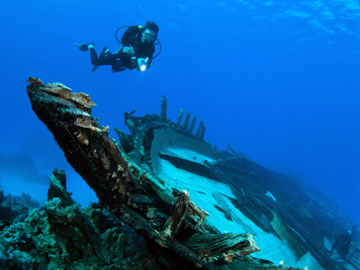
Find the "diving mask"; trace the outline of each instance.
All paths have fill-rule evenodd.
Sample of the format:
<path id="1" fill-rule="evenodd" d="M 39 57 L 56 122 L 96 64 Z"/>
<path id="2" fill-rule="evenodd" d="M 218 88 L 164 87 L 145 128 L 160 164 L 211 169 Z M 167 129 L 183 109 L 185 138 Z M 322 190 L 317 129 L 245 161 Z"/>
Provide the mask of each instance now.
<path id="1" fill-rule="evenodd" d="M 142 40 L 142 42 L 146 42 L 148 43 L 155 40 L 156 32 L 149 29 L 144 29 L 146 30 L 142 32 L 141 42 Z"/>

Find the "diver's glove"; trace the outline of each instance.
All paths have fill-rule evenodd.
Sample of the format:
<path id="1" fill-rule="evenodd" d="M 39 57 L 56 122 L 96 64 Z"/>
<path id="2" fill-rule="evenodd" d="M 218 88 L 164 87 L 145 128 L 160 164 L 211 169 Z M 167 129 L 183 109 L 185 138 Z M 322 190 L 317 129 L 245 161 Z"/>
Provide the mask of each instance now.
<path id="1" fill-rule="evenodd" d="M 127 54 L 131 56 L 132 56 L 136 53 L 135 52 L 134 48 L 130 45 L 129 47 L 123 47 L 122 52 Z"/>
<path id="2" fill-rule="evenodd" d="M 146 58 L 138 58 L 137 61 L 137 69 L 140 71 L 146 71 L 148 67 L 148 63 L 149 59 L 148 57 Z"/>

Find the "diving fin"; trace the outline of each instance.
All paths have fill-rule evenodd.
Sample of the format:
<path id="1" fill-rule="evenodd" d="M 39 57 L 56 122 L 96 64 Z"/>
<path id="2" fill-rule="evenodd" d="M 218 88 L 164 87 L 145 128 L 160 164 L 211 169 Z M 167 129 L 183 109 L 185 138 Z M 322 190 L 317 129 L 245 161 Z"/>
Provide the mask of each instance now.
<path id="1" fill-rule="evenodd" d="M 91 45 L 93 45 L 94 47 L 95 43 L 81 44 L 76 44 L 75 42 L 75 45 L 77 45 L 80 51 L 85 52 L 88 50 L 88 46 Z"/>
<path id="2" fill-rule="evenodd" d="M 92 71 L 90 72 L 94 72 L 98 69 L 96 68 L 99 68 L 99 65 L 94 65 Z"/>

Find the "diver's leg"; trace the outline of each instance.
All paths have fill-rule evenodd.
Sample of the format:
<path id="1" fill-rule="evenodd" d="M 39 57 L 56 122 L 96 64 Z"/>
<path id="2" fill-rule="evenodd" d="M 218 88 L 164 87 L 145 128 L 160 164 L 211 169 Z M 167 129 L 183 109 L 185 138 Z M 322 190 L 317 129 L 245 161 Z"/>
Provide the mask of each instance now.
<path id="1" fill-rule="evenodd" d="M 90 52 L 91 64 L 95 65 L 99 65 L 100 63 L 99 64 L 99 59 L 98 55 L 93 47 L 92 49 L 91 47 Z"/>
<path id="2" fill-rule="evenodd" d="M 92 59 L 94 59 L 94 62 L 101 62 L 101 59 L 103 59 L 108 56 L 111 56 L 112 55 L 108 49 L 107 47 L 104 47 L 98 58 L 97 59 L 97 55 L 93 55 Z M 93 70 L 92 68 L 92 72 L 96 71 L 99 66 L 101 65 L 94 65 Z"/>
<path id="3" fill-rule="evenodd" d="M 112 56 L 112 55 L 108 48 L 106 47 L 104 47 L 100 55 L 99 56 L 100 59 L 106 57 Z"/>
<path id="4" fill-rule="evenodd" d="M 94 65 L 111 65 L 115 64 L 116 57 L 113 56 L 116 56 L 111 54 L 106 55 L 102 52 L 99 58 L 94 48 L 91 48 L 90 51 L 91 63 Z"/>

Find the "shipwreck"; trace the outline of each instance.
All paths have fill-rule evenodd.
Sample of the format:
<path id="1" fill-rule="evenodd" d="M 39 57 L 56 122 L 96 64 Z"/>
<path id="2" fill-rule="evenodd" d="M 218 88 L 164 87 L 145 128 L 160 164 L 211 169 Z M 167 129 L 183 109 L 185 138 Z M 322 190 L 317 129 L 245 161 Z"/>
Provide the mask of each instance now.
<path id="1" fill-rule="evenodd" d="M 131 133 L 129 134 L 115 128 L 119 141 L 108 137 L 109 127 L 101 126 L 90 111 L 95 104 L 87 94 L 73 92 L 61 83 L 44 84 L 40 79 L 30 77 L 27 91 L 33 109 L 37 116 L 49 129 L 71 165 L 95 192 L 102 206 L 120 220 L 131 227 L 146 240 L 148 250 L 153 256 L 157 269 L 308 269 L 337 269 L 324 246 L 324 227 L 329 226 L 326 206 L 314 200 L 310 193 L 285 177 L 263 167 L 230 147 L 225 151 L 220 151 L 204 140 L 206 127 L 202 121 L 196 129 L 196 118 L 180 110 L 176 123 L 167 118 L 167 100 L 162 96 L 160 115 L 154 114 L 139 117 L 131 113 L 125 113 L 125 122 Z M 298 194 L 292 193 L 295 188 Z"/>

